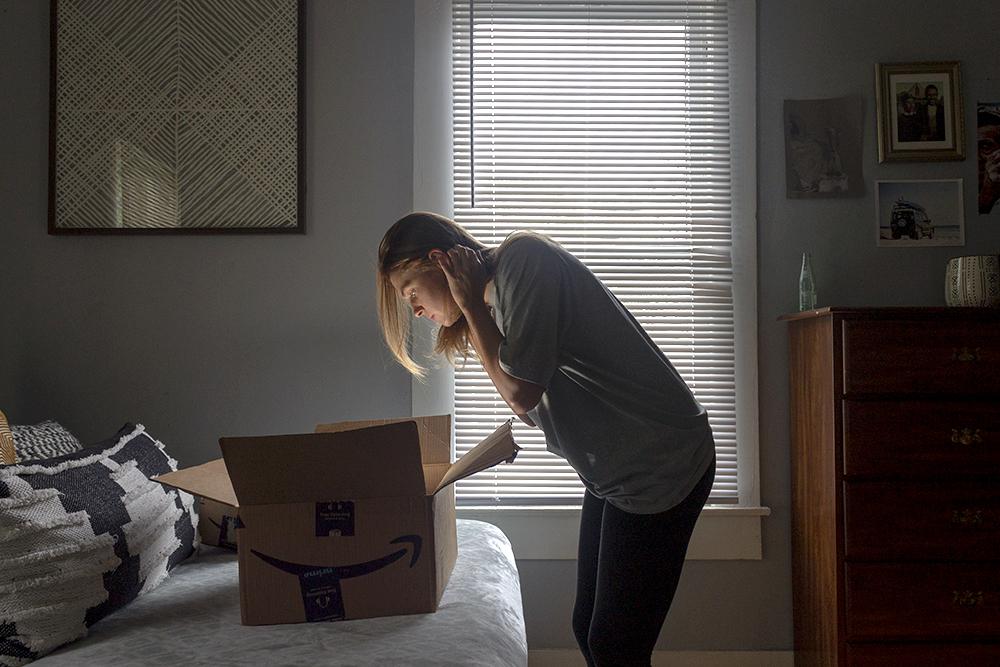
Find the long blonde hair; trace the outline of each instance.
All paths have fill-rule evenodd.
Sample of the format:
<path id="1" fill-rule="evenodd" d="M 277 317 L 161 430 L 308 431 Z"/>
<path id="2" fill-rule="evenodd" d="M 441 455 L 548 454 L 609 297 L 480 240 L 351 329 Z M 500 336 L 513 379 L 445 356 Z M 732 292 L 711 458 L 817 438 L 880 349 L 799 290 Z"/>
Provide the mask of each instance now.
<path id="1" fill-rule="evenodd" d="M 420 377 L 425 376 L 425 369 L 413 359 L 410 353 L 411 309 L 393 287 L 389 277 L 395 272 L 416 268 L 420 270 L 441 269 L 428 257 L 432 250 L 447 251 L 458 244 L 483 251 L 488 274 L 492 276 L 494 263 L 490 250 L 454 221 L 434 213 L 416 212 L 403 217 L 386 232 L 379 246 L 377 276 L 377 310 L 383 334 L 389 348 L 398 361 L 411 373 Z M 444 355 L 450 363 L 469 352 L 468 324 L 463 314 L 451 327 L 439 327 L 435 344 L 435 353 Z"/>

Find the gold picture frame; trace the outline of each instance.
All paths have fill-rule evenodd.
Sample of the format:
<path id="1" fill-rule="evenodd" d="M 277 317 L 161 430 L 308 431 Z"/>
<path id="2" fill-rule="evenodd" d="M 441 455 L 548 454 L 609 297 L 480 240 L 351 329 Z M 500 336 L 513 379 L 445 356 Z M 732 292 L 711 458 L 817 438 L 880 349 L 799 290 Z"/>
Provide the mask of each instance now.
<path id="1" fill-rule="evenodd" d="M 963 102 L 962 97 L 961 66 L 959 61 L 940 61 L 936 62 L 879 63 L 876 68 L 879 151 L 879 162 L 961 161 L 965 159 Z"/>

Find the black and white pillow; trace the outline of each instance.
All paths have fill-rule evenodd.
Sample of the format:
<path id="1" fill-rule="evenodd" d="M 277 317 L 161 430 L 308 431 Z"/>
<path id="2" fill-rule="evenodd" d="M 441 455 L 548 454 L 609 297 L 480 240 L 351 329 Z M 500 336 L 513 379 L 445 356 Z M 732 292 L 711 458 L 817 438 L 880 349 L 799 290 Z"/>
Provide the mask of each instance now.
<path id="1" fill-rule="evenodd" d="M 175 565 L 189 556 L 197 545 L 197 518 L 192 495 L 163 486 L 150 478 L 176 469 L 176 462 L 164 452 L 163 444 L 150 438 L 141 425 L 126 424 L 113 438 L 70 454 L 45 460 L 0 467 L 0 666 L 22 665 L 87 634 L 88 627 L 160 583 Z"/>
<path id="2" fill-rule="evenodd" d="M 83 446 L 66 428 L 51 419 L 35 425 L 10 425 L 18 462 L 51 458 L 64 455 L 79 451 Z"/>

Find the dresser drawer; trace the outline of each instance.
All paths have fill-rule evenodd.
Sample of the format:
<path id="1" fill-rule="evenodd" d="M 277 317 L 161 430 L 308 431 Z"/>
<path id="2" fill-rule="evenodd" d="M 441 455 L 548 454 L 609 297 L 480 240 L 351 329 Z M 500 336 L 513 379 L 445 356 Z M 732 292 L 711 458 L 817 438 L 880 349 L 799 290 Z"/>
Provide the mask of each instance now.
<path id="1" fill-rule="evenodd" d="M 871 640 L 940 640 L 945 639 L 1000 640 L 1000 567 L 995 563 L 863 563 L 847 562 L 845 566 L 846 631 L 848 641 Z"/>
<path id="2" fill-rule="evenodd" d="M 955 393 L 959 394 L 992 393 L 1000 392 L 1000 328 L 994 323 L 976 322 L 847 320 L 843 324 L 844 368 L 844 390 L 845 394 L 894 393 L 926 394 Z"/>
<path id="3" fill-rule="evenodd" d="M 960 667 L 1000 665 L 1000 644 L 847 644 L 846 649 L 847 667 Z"/>
<path id="4" fill-rule="evenodd" d="M 911 476 L 918 477 L 967 475 L 1000 476 L 1000 401 L 943 402 L 925 401 L 846 401 L 842 402 L 843 417 L 844 473 L 850 476 Z"/>
<path id="5" fill-rule="evenodd" d="M 845 485 L 845 557 L 850 559 L 887 560 L 984 560 L 1000 558 L 1000 496 L 996 482 L 849 482 Z"/>

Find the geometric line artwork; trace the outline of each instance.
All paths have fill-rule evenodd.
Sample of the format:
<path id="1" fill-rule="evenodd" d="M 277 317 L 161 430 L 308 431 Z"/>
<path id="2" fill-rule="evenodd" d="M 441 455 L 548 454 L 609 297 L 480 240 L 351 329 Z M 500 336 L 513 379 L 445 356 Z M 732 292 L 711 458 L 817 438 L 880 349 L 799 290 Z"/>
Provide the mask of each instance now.
<path id="1" fill-rule="evenodd" d="M 303 74 L 304 18 L 302 0 L 52 0 L 49 219 L 49 234 L 304 232 Z"/>

